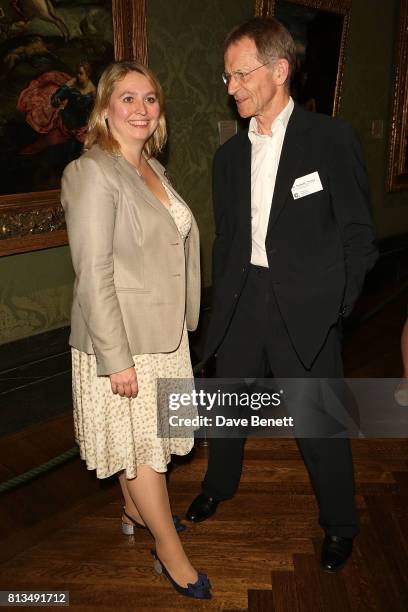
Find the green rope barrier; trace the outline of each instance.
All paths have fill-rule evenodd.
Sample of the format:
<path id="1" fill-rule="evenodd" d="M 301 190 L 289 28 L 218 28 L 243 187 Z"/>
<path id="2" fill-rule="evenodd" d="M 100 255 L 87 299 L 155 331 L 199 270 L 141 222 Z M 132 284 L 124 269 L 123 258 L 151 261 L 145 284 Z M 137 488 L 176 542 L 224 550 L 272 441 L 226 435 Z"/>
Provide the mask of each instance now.
<path id="1" fill-rule="evenodd" d="M 79 453 L 78 447 L 74 447 L 48 461 L 11 479 L 0 483 L 0 493 L 13 489 L 32 480 L 36 477 L 44 473 L 49 471 L 55 467 L 64 463 L 70 459 L 76 457 Z"/>

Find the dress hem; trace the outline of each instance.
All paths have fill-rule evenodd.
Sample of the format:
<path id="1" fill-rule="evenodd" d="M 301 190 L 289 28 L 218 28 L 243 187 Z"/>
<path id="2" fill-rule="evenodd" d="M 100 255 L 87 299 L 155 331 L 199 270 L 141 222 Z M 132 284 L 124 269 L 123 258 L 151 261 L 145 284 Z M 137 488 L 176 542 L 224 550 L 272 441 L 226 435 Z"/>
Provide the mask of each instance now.
<path id="1" fill-rule="evenodd" d="M 85 461 L 86 465 L 88 471 L 96 470 L 96 477 L 99 479 L 103 479 L 111 477 L 119 473 L 120 472 L 125 471 L 126 478 L 129 480 L 133 479 L 137 477 L 137 469 L 127 469 L 126 466 L 115 469 L 111 471 L 106 472 L 102 472 L 96 465 L 87 460 L 85 455 L 80 451 L 80 456 L 81 460 Z M 167 466 L 171 463 L 172 460 L 171 455 L 180 456 L 186 456 L 193 450 L 194 446 L 194 442 L 193 441 L 191 448 L 184 453 L 180 452 L 175 453 L 171 453 L 170 456 L 166 461 L 166 465 L 164 468 L 155 466 L 151 463 L 147 462 L 146 463 L 140 462 L 136 466 L 145 465 L 150 467 L 158 473 L 166 473 L 168 470 Z"/>

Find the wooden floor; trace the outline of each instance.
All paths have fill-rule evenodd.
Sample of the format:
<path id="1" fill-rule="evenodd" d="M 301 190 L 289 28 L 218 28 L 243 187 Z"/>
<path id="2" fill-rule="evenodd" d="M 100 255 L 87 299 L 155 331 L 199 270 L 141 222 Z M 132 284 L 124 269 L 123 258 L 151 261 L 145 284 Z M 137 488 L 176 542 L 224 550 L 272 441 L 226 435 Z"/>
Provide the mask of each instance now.
<path id="1" fill-rule="evenodd" d="M 176 594 L 165 579 L 154 576 L 149 549 L 153 542 L 145 531 L 130 539 L 120 533 L 121 500 L 117 484 L 112 480 L 99 483 L 77 458 L 21 488 L 3 495 L 0 506 L 0 590 L 69 590 L 71 610 L 125 611 L 236 610 L 289 612 L 404 611 L 408 610 L 408 440 L 354 440 L 353 446 L 361 527 L 352 559 L 341 573 L 334 575 L 323 573 L 318 566 L 322 533 L 316 522 L 317 508 L 303 463 L 293 440 L 258 440 L 247 442 L 242 482 L 236 498 L 222 504 L 213 519 L 198 525 L 189 525 L 181 538 L 194 564 L 209 573 L 215 598 L 210 602 L 191 601 Z M 347 374 L 357 376 L 398 376 L 400 372 L 398 344 L 405 308 L 402 301 L 393 303 L 374 320 L 357 331 L 346 347 Z M 67 415 L 0 439 L 0 482 L 38 464 L 73 446 L 72 417 Z M 189 461 L 176 461 L 170 476 L 169 488 L 174 512 L 182 516 L 198 488 L 206 466 L 206 449 L 198 446 Z"/>

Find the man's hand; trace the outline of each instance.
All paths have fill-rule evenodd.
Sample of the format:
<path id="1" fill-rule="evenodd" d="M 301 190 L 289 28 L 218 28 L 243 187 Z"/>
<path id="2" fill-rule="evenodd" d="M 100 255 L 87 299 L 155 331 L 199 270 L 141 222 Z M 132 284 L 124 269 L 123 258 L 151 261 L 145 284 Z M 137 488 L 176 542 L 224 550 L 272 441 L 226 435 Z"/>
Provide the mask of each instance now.
<path id="1" fill-rule="evenodd" d="M 123 397 L 136 398 L 138 393 L 138 384 L 137 379 L 136 372 L 134 367 L 130 367 L 122 371 L 115 373 L 109 375 L 111 384 L 112 391 L 114 394 L 118 394 Z"/>

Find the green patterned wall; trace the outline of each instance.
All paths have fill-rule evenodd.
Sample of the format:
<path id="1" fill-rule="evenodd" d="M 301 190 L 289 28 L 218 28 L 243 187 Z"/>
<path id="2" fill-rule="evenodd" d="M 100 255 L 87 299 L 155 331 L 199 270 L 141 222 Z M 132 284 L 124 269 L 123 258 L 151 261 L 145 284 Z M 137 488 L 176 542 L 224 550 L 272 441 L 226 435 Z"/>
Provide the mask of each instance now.
<path id="1" fill-rule="evenodd" d="M 211 161 L 218 142 L 217 121 L 234 116 L 219 75 L 223 70 L 221 45 L 226 32 L 235 24 L 251 14 L 253 9 L 253 0 L 146 0 L 150 65 L 159 76 L 167 96 L 167 112 L 170 136 L 166 164 L 177 188 L 191 206 L 197 218 L 201 233 L 204 281 L 207 286 L 210 281 L 210 254 L 213 237 L 211 202 Z M 397 15 L 398 0 L 354 0 L 346 60 L 341 114 L 355 125 L 361 135 L 366 152 L 373 194 L 373 205 L 379 236 L 384 237 L 408 231 L 408 192 L 388 194 L 384 191 L 388 128 L 392 87 L 393 39 Z M 70 311 L 73 276 L 68 248 L 63 247 L 32 253 L 0 258 L 0 343 L 31 335 L 68 324 Z M 384 139 L 374 141 L 370 135 L 371 119 L 383 119 L 386 123 Z"/>
<path id="2" fill-rule="evenodd" d="M 202 266 L 205 286 L 210 284 L 210 266 L 213 231 L 211 196 L 211 175 L 212 157 L 218 145 L 217 121 L 233 116 L 227 93 L 221 79 L 223 68 L 222 42 L 226 34 L 235 24 L 252 15 L 254 10 L 254 0 L 166 0 L 147 0 L 148 44 L 149 64 L 158 76 L 166 95 L 166 112 L 169 130 L 169 143 L 165 163 L 176 187 L 191 207 L 196 217 L 201 236 Z"/>
<path id="3" fill-rule="evenodd" d="M 1 343 L 29 336 L 33 334 L 67 325 L 69 321 L 72 293 L 73 275 L 68 247 L 57 248 L 0 258 L 0 339 Z"/>

